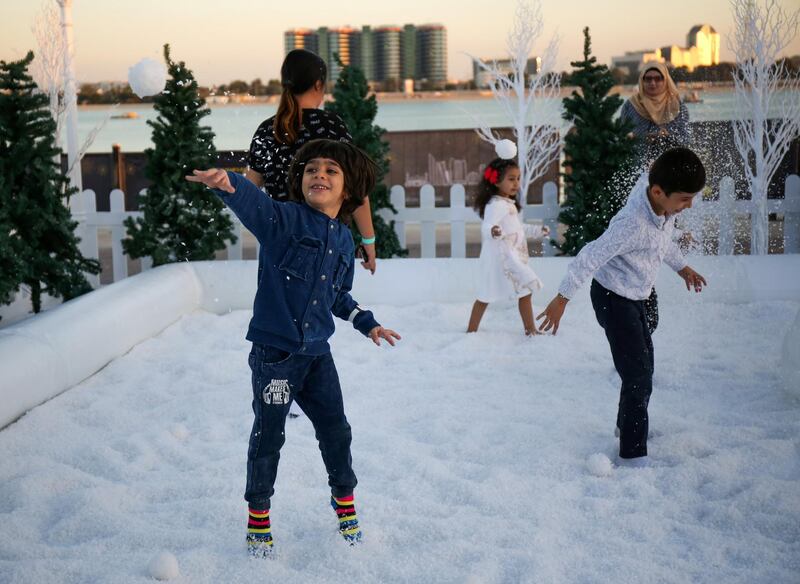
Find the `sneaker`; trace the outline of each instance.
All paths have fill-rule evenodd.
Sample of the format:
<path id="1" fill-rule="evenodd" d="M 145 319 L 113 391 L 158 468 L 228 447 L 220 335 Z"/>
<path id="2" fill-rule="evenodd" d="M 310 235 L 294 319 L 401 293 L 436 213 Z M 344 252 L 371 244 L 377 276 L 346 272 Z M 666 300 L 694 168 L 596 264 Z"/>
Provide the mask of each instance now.
<path id="1" fill-rule="evenodd" d="M 260 510 L 249 508 L 247 541 L 248 553 L 251 557 L 263 558 L 270 557 L 273 551 L 273 541 L 271 533 L 270 514 L 270 509 Z"/>
<path id="2" fill-rule="evenodd" d="M 354 498 L 351 494 L 350 496 L 341 498 L 331 497 L 331 505 L 338 517 L 339 525 L 339 532 L 347 543 L 352 546 L 358 544 L 362 539 L 362 533 L 360 529 L 354 505 Z"/>

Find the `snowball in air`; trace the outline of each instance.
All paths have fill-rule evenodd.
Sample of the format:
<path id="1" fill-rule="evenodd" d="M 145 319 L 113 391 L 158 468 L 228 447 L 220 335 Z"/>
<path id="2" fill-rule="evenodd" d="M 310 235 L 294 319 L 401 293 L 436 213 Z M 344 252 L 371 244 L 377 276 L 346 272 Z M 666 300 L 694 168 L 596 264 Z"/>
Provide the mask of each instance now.
<path id="1" fill-rule="evenodd" d="M 602 477 L 609 476 L 612 472 L 613 466 L 609 458 L 605 455 L 601 453 L 595 453 L 588 458 L 586 464 L 589 471 L 593 476 Z"/>
<path id="2" fill-rule="evenodd" d="M 163 551 L 151 559 L 148 568 L 151 577 L 160 580 L 170 580 L 179 577 L 179 573 L 178 562 L 174 555 L 167 551 Z"/>
<path id="3" fill-rule="evenodd" d="M 144 58 L 133 66 L 129 68 L 128 79 L 132 91 L 141 98 L 158 94 L 163 90 L 166 84 L 167 72 L 166 66 L 162 63 L 149 58 Z"/>
<path id="4" fill-rule="evenodd" d="M 504 139 L 499 141 L 495 145 L 495 150 L 498 157 L 504 159 L 510 159 L 515 157 L 517 153 L 517 148 L 514 142 L 508 139 Z"/>

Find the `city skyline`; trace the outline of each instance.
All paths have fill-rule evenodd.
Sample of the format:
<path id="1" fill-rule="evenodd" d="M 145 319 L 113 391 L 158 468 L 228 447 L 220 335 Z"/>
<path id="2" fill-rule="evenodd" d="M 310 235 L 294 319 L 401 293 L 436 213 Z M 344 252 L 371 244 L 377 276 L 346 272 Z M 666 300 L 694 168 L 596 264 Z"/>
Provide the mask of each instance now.
<path id="1" fill-rule="evenodd" d="M 426 83 L 432 88 L 443 89 L 448 80 L 447 69 L 447 28 L 440 24 L 415 24 L 407 23 L 401 26 L 323 27 L 316 29 L 292 29 L 284 32 L 284 51 L 286 55 L 293 49 L 304 49 L 316 52 L 328 65 L 328 83 L 336 83 L 341 69 L 339 64 L 356 66 L 362 70 L 367 80 L 379 84 L 383 90 L 399 91 L 402 80 L 413 80 Z"/>
<path id="2" fill-rule="evenodd" d="M 121 0 L 74 0 L 75 65 L 78 82 L 125 81 L 129 67 L 144 57 L 160 59 L 164 42 L 171 45 L 174 58 L 187 62 L 201 85 L 216 85 L 238 79 L 247 80 L 277 78 L 284 53 L 284 31 L 296 28 L 383 26 L 413 23 L 441 23 L 447 30 L 447 68 L 449 80 L 472 79 L 472 64 L 466 53 L 482 58 L 499 59 L 506 57 L 506 37 L 512 25 L 516 0 L 498 0 L 492 4 L 446 0 L 434 4 L 420 0 L 405 0 L 401 17 L 394 6 L 357 1 L 344 6 L 313 0 L 305 1 L 302 12 L 293 6 L 245 0 L 230 0 L 222 13 L 217 2 L 141 0 L 135 7 Z M 604 3 L 576 0 L 568 4 L 545 0 L 541 3 L 545 29 L 531 56 L 542 50 L 555 32 L 561 38 L 557 70 L 569 70 L 569 62 L 581 59 L 583 46 L 582 27 L 591 27 L 594 54 L 601 63 L 610 64 L 612 57 L 630 51 L 657 49 L 664 46 L 683 45 L 687 31 L 696 24 L 709 23 L 723 36 L 720 61 L 733 60 L 727 42 L 733 25 L 727 0 L 714 0 L 698 3 L 693 0 L 674 0 L 667 11 L 657 1 L 618 0 Z M 36 47 L 31 29 L 43 2 L 23 0 L 6 0 L 0 8 L 0 60 L 17 60 Z M 800 54 L 800 34 L 784 50 L 784 56 Z M 796 9 L 796 0 L 778 0 L 785 12 Z"/>

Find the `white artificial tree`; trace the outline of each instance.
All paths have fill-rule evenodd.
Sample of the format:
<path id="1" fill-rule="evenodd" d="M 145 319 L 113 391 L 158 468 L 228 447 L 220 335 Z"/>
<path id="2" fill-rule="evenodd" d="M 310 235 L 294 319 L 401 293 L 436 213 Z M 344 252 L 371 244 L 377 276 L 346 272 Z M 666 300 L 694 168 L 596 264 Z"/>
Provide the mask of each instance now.
<path id="1" fill-rule="evenodd" d="M 63 54 L 64 46 L 61 36 L 61 28 L 60 15 L 53 0 L 49 0 L 43 3 L 32 28 L 38 49 L 31 68 L 31 74 L 38 87 L 48 95 L 50 102 L 50 112 L 57 125 L 55 139 L 59 144 L 62 129 L 65 106 L 62 98 L 63 90 Z"/>
<path id="2" fill-rule="evenodd" d="M 517 4 L 513 27 L 507 38 L 507 45 L 510 61 L 510 68 L 503 68 L 496 61 L 488 62 L 472 57 L 477 66 L 488 74 L 492 93 L 495 100 L 505 110 L 513 130 L 517 147 L 520 172 L 520 197 L 523 202 L 531 184 L 545 175 L 551 164 L 559 159 L 567 129 L 561 114 L 560 96 L 561 76 L 554 69 L 558 48 L 558 38 L 554 36 L 543 52 L 537 72 L 528 74 L 527 64 L 533 49 L 542 34 L 544 26 L 539 0 L 534 0 L 534 4 L 521 0 Z M 484 140 L 496 145 L 499 139 L 487 124 L 479 122 L 478 134 Z"/>
<path id="3" fill-rule="evenodd" d="M 32 75 L 38 87 L 48 95 L 50 102 L 49 107 L 51 115 L 56 123 L 55 143 L 60 144 L 67 111 L 67 85 L 65 77 L 65 51 L 71 50 L 71 44 L 64 40 L 64 26 L 59 8 L 62 3 L 58 0 L 45 0 L 34 22 L 33 31 L 38 48 L 32 67 Z M 111 116 L 111 110 L 105 118 L 91 130 L 73 158 L 68 161 L 67 175 L 72 175 L 76 165 L 80 162 L 100 132 L 104 128 Z M 73 55 L 68 60 L 71 64 Z"/>
<path id="4" fill-rule="evenodd" d="M 790 14 L 781 8 L 776 0 L 766 0 L 763 5 L 757 0 L 731 0 L 734 25 L 734 32 L 729 44 L 737 63 L 734 75 L 735 94 L 738 112 L 733 124 L 736 147 L 743 160 L 745 176 L 752 198 L 751 254 L 768 254 L 768 188 L 771 180 L 793 141 L 800 133 L 800 77 L 790 75 L 783 61 L 779 61 L 780 54 L 797 34 L 800 9 Z"/>

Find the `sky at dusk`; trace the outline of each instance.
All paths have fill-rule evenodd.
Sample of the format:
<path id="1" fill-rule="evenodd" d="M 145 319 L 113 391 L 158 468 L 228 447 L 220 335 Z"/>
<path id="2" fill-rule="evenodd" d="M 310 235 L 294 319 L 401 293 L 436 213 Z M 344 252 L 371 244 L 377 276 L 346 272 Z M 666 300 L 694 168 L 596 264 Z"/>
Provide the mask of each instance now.
<path id="1" fill-rule="evenodd" d="M 283 31 L 291 28 L 440 23 L 446 26 L 448 35 L 448 76 L 452 79 L 470 79 L 473 73 L 467 53 L 486 58 L 503 58 L 506 54 L 506 37 L 513 24 L 516 0 L 473 1 L 469 0 L 405 0 L 398 2 L 305 0 L 291 3 L 262 0 L 193 0 L 73 0 L 76 71 L 79 82 L 126 80 L 128 68 L 143 57 L 160 58 L 162 44 L 171 43 L 173 59 L 186 61 L 201 85 L 226 83 L 235 79 L 251 80 L 277 78 L 283 55 Z M 627 50 L 651 49 L 670 44 L 685 45 L 687 32 L 694 24 L 711 24 L 722 36 L 722 60 L 732 60 L 727 44 L 732 25 L 728 0 L 673 0 L 669 3 L 653 0 L 543 0 L 541 4 L 546 29 L 532 54 L 542 50 L 554 32 L 561 38 L 557 69 L 564 70 L 583 53 L 582 27 L 591 27 L 594 54 L 604 63 Z M 0 0 L 0 60 L 13 60 L 36 48 L 31 26 L 46 0 Z M 787 47 L 785 55 L 800 54 L 800 34 Z M 800 7 L 798 0 L 778 0 L 786 11 Z"/>

